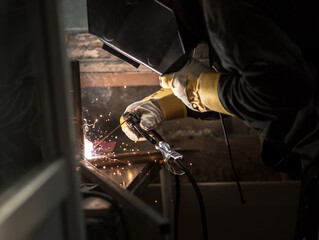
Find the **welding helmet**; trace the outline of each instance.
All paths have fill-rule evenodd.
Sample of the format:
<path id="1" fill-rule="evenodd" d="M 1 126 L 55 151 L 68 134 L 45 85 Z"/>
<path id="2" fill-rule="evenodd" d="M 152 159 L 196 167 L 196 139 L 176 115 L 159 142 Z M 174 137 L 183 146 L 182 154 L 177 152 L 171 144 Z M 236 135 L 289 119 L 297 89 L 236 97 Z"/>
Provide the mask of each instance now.
<path id="1" fill-rule="evenodd" d="M 194 44 L 185 44 L 185 40 L 183 40 L 179 30 L 179 26 L 174 11 L 162 2 L 154 0 L 87 0 L 88 16 L 88 28 L 90 33 L 98 37 L 104 44 L 102 48 L 117 56 L 136 67 L 142 64 L 148 67 L 158 73 L 162 74 L 177 71 L 182 68 L 193 54 L 194 48 Z"/>

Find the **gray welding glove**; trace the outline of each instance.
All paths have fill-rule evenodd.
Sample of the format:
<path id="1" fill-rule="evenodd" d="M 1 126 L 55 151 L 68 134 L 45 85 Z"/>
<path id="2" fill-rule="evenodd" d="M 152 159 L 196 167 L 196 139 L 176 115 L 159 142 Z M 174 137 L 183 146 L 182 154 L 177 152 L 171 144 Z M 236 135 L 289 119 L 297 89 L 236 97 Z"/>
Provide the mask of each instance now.
<path id="1" fill-rule="evenodd" d="M 140 101 L 130 104 L 123 113 L 130 112 L 139 115 L 141 118 L 140 126 L 143 130 L 148 131 L 156 128 L 161 125 L 164 120 L 168 120 L 186 117 L 187 113 L 186 107 L 181 100 L 174 95 L 171 89 L 160 89 L 160 90 L 147 97 Z M 145 139 L 140 134 L 130 127 L 125 123 L 123 117 L 121 117 L 120 121 L 123 132 L 133 141 L 144 141 Z"/>

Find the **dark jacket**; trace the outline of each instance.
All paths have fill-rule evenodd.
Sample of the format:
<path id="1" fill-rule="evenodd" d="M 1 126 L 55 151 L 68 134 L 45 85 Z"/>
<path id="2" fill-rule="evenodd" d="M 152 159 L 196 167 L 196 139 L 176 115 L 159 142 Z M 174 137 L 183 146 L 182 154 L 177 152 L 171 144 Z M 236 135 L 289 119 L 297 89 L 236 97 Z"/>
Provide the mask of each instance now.
<path id="1" fill-rule="evenodd" d="M 319 28 L 315 9 L 319 9 L 316 1 L 268 1 L 260 1 L 216 0 L 184 1 L 174 0 L 173 7 L 179 20 L 183 37 L 190 45 L 195 42 L 206 41 L 210 45 L 211 53 L 211 63 L 221 71 L 231 73 L 230 77 L 221 79 L 219 85 L 219 97 L 224 107 L 252 127 L 259 130 L 262 144 L 262 160 L 265 165 L 274 167 L 278 170 L 290 172 L 300 172 L 300 159 L 304 159 L 304 163 L 319 159 L 319 153 L 318 66 L 318 35 Z"/>

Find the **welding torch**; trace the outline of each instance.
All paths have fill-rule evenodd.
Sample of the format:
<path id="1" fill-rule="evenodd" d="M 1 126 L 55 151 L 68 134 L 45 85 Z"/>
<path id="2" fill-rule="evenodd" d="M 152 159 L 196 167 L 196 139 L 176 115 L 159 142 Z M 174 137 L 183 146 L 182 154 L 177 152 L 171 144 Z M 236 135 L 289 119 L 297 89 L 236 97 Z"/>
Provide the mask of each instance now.
<path id="1" fill-rule="evenodd" d="M 207 221 L 206 216 L 205 205 L 199 188 L 196 182 L 188 170 L 180 160 L 183 159 L 183 155 L 171 149 L 170 145 L 164 141 L 164 139 L 154 130 L 146 131 L 142 129 L 140 125 L 141 117 L 138 115 L 130 112 L 126 112 L 122 117 L 128 126 L 132 128 L 147 140 L 154 145 L 156 149 L 162 153 L 164 159 L 164 163 L 169 171 L 173 173 L 178 181 L 178 176 L 186 174 L 193 187 L 197 197 L 199 204 L 202 222 L 203 240 L 207 240 L 208 238 Z"/>
<path id="2" fill-rule="evenodd" d="M 155 149 L 160 151 L 162 153 L 167 169 L 176 175 L 183 175 L 185 172 L 180 169 L 176 164 L 175 161 L 183 159 L 183 155 L 171 149 L 170 145 L 164 141 L 163 137 L 159 135 L 157 131 L 155 130 L 146 131 L 141 128 L 140 124 L 141 118 L 139 115 L 131 113 L 132 112 L 128 112 L 124 113 L 123 118 L 127 125 L 132 128 L 142 136 L 148 141 L 154 145 L 155 145 Z"/>

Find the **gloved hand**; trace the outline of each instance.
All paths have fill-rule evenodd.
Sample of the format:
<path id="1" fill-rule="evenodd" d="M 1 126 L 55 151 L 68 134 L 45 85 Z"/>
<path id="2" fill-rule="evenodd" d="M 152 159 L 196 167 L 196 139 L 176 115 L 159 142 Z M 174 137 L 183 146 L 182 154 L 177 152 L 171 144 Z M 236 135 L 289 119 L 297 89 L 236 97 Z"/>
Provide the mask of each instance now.
<path id="1" fill-rule="evenodd" d="M 186 106 L 191 109 L 197 111 L 203 112 L 212 110 L 218 112 L 226 114 L 231 115 L 223 106 L 220 101 L 218 95 L 218 84 L 220 77 L 223 73 L 217 73 L 212 71 L 206 66 L 200 62 L 195 59 L 191 59 L 180 71 L 173 73 L 164 75 L 160 77 L 160 85 L 164 88 L 171 88 L 174 94 L 183 101 Z"/>
<path id="2" fill-rule="evenodd" d="M 176 97 L 173 93 L 171 89 L 160 89 L 160 90 L 138 102 L 135 102 L 128 106 L 124 112 L 131 112 L 140 116 L 141 116 L 141 120 L 140 125 L 143 130 L 148 131 L 154 129 L 160 125 L 164 120 L 168 120 L 186 117 L 187 113 L 186 107 L 181 100 Z M 121 117 L 120 121 L 123 132 L 133 141 L 143 141 L 146 139 L 141 136 L 133 129 L 128 126 L 124 121 L 123 117 Z"/>

